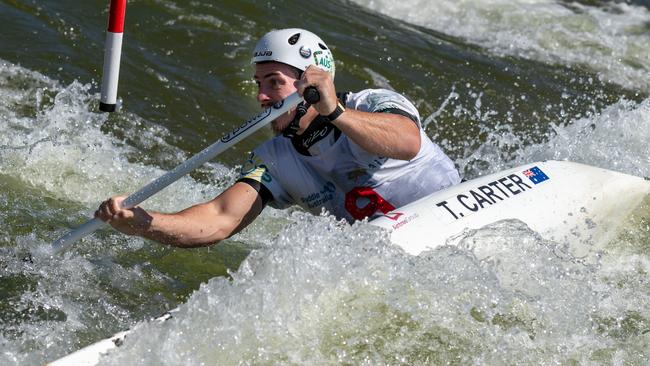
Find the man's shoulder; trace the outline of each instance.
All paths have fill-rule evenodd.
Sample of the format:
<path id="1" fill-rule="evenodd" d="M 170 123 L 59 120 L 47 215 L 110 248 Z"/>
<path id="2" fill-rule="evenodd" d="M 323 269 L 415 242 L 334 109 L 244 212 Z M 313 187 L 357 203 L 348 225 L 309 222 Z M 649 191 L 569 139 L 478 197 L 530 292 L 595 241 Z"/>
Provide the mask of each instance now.
<path id="1" fill-rule="evenodd" d="M 393 90 L 386 89 L 380 88 L 370 88 L 357 91 L 350 91 L 344 93 L 346 100 L 364 100 L 383 97 L 385 98 L 389 98 L 393 97 L 397 98 L 401 97 L 404 98 L 404 96 L 397 92 Z"/>
<path id="2" fill-rule="evenodd" d="M 349 92 L 345 94 L 346 99 L 345 100 L 347 107 L 368 112 L 378 112 L 393 109 L 399 109 L 419 118 L 419 114 L 412 102 L 403 95 L 395 91 L 386 89 L 365 89 L 355 92 Z"/>
<path id="3" fill-rule="evenodd" d="M 265 141 L 257 146 L 253 149 L 253 153 L 266 159 L 277 159 L 293 153 L 293 150 L 289 139 L 281 135 L 279 135 Z"/>

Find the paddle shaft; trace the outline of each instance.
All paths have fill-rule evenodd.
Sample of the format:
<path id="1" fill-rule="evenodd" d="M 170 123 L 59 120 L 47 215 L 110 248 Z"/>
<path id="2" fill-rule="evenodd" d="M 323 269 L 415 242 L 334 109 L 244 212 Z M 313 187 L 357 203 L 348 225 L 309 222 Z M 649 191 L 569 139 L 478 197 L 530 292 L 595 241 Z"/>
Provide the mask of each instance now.
<path id="1" fill-rule="evenodd" d="M 249 120 L 194 156 L 167 173 L 151 182 L 125 199 L 122 204 L 122 208 L 132 208 L 197 168 L 232 146 L 298 105 L 304 99 L 296 92 L 285 99 L 268 108 L 264 112 Z M 74 242 L 88 235 L 102 227 L 105 223 L 97 218 L 88 221 L 76 229 L 69 232 L 54 242 L 53 245 L 56 251 L 62 250 Z M 305 98 L 311 103 L 317 102 L 319 98 L 317 90 L 309 87 L 305 92 Z"/>

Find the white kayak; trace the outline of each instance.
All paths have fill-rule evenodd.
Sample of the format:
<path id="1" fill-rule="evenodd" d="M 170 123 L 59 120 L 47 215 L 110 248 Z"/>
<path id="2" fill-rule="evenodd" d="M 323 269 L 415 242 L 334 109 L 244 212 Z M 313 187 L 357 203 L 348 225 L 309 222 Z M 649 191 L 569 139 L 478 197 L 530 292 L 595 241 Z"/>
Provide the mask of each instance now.
<path id="1" fill-rule="evenodd" d="M 650 180 L 577 163 L 558 161 L 546 161 L 533 163 L 474 179 L 435 193 L 377 218 L 369 223 L 389 230 L 393 242 L 401 247 L 408 253 L 415 255 L 446 243 L 448 239 L 460 234 L 467 229 L 475 229 L 504 219 L 516 219 L 522 221 L 543 237 L 558 242 L 588 242 L 592 246 L 607 242 L 617 234 L 617 229 L 650 194 Z M 102 355 L 123 344 L 129 333 L 128 329 L 48 364 L 52 366 L 74 366 L 96 365 Z M 172 317 L 172 313 L 166 313 L 155 321 L 166 321 Z"/>
<path id="2" fill-rule="evenodd" d="M 447 239 L 468 228 L 475 229 L 500 220 L 515 219 L 522 221 L 543 237 L 558 242 L 588 242 L 596 246 L 613 238 L 616 234 L 616 229 L 642 202 L 650 192 L 650 180 L 577 163 L 561 161 L 547 161 L 528 164 L 471 180 L 435 193 L 374 220 L 372 224 L 391 230 L 391 240 L 409 253 L 415 255 L 445 243 Z"/>

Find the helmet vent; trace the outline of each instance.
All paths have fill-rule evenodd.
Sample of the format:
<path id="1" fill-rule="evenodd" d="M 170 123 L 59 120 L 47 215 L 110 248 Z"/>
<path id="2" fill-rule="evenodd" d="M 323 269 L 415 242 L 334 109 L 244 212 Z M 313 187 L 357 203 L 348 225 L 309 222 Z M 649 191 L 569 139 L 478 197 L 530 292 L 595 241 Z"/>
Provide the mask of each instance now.
<path id="1" fill-rule="evenodd" d="M 328 49 L 324 44 L 320 43 L 318 43 L 319 47 L 323 50 L 327 50 Z"/>
<path id="2" fill-rule="evenodd" d="M 288 39 L 288 43 L 291 45 L 295 45 L 298 41 L 300 37 L 300 33 L 297 33 L 293 35 Z"/>

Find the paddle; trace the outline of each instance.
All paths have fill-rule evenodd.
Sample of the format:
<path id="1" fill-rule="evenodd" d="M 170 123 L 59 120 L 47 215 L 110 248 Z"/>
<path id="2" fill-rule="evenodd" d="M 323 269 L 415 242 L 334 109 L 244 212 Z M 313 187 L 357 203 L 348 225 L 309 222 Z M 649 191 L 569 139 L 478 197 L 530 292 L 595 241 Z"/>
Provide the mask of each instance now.
<path id="1" fill-rule="evenodd" d="M 208 161 L 250 135 L 299 104 L 304 98 L 296 92 L 244 123 L 217 141 L 167 173 L 151 182 L 125 199 L 122 204 L 122 208 L 131 208 L 137 205 Z M 106 224 L 98 218 L 94 218 L 55 241 L 52 245 L 57 252 L 65 248 L 72 243 L 88 235 Z M 314 104 L 321 98 L 318 92 L 313 86 L 305 89 L 304 100 L 309 104 Z"/>

